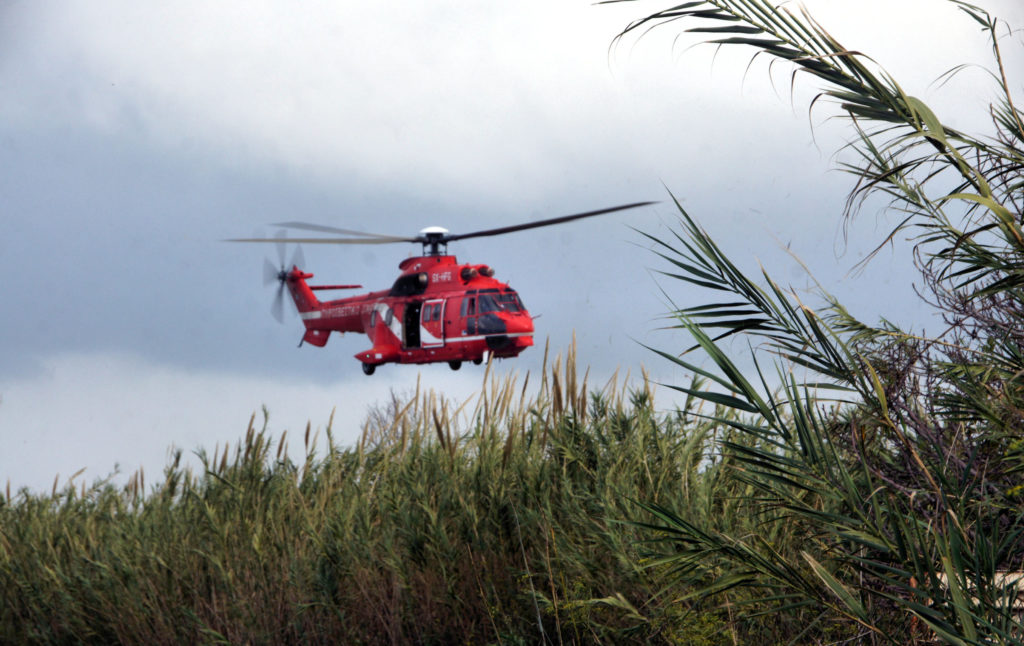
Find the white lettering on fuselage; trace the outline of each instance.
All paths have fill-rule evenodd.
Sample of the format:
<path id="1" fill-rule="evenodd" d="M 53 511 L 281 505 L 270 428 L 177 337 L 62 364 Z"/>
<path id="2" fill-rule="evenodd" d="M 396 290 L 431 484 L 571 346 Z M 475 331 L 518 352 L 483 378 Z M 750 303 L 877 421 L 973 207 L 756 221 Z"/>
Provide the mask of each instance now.
<path id="1" fill-rule="evenodd" d="M 447 271 L 443 272 L 436 272 L 431 274 L 431 282 L 451 282 L 452 278 L 452 274 L 451 271 Z"/>
<path id="2" fill-rule="evenodd" d="M 373 309 L 373 304 L 363 303 L 361 304 L 349 304 L 336 307 L 326 308 L 322 310 L 323 316 L 328 318 L 341 317 L 349 317 L 362 314 Z"/>

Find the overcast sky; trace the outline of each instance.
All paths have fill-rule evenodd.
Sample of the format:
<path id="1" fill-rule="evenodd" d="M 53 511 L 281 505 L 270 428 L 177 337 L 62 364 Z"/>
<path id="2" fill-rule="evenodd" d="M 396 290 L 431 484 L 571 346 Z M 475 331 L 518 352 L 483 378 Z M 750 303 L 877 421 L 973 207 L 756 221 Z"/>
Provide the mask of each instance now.
<path id="1" fill-rule="evenodd" d="M 481 368 L 387 366 L 366 378 L 352 356 L 368 346 L 364 336 L 333 337 L 325 348 L 297 347 L 303 328 L 296 317 L 279 326 L 269 314 L 272 292 L 261 285 L 261 262 L 273 249 L 220 243 L 223 238 L 273 233 L 269 223 L 292 219 L 407 236 L 430 224 L 464 232 L 644 200 L 663 200 L 659 206 L 569 225 L 453 244 L 450 250 L 463 260 L 488 263 L 519 292 L 536 321 L 538 347 L 498 367 L 521 375 L 539 368 L 545 337 L 556 351 L 578 338 L 580 359 L 598 379 L 645 365 L 661 381 L 686 379 L 637 344 L 679 349 L 687 340 L 657 330 L 667 306 L 661 287 L 682 305 L 705 297 L 651 276 L 658 263 L 633 227 L 661 236 L 675 226 L 668 188 L 747 270 L 763 264 L 778 278 L 800 287 L 808 282 L 783 249 L 788 246 L 861 318 L 927 326 L 926 311 L 915 304 L 905 248 L 880 256 L 863 277 L 847 273 L 886 229 L 885 217 L 868 211 L 844 241 L 839 216 L 851 180 L 835 170 L 834 152 L 847 135 L 827 109 L 806 114 L 815 87 L 799 85 L 791 103 L 787 70 L 778 65 L 773 86 L 763 63 L 746 70 L 750 52 L 687 48 L 670 28 L 608 48 L 616 33 L 659 3 L 598 6 L 572 0 L 501 3 L 455 0 L 407 5 L 358 2 L 176 2 L 0 0 L 0 255 L 4 269 L 0 348 L 0 481 L 41 489 L 85 466 L 85 481 L 144 465 L 153 482 L 172 445 L 190 451 L 239 440 L 251 413 L 267 405 L 272 433 L 322 427 L 335 407 L 337 436 L 351 442 L 369 407 L 420 382 L 458 400 L 479 386 Z M 987 63 L 988 45 L 974 25 L 942 0 L 830 2 L 808 2 L 817 18 L 846 45 L 870 54 L 954 126 L 971 127 L 993 89 L 984 73 L 968 71 L 943 89 L 930 83 L 955 63 Z M 307 266 L 321 280 L 385 288 L 413 248 L 304 248 Z M 983 2 L 1018 27 L 1024 22 L 1019 2 Z"/>

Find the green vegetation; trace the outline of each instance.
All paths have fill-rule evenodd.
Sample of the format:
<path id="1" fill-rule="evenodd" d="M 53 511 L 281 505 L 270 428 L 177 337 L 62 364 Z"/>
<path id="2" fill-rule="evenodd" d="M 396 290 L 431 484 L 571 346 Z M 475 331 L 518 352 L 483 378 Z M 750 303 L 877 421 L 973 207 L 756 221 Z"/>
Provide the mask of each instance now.
<path id="1" fill-rule="evenodd" d="M 858 630 L 861 642 L 888 643 L 937 639 L 954 644 L 1006 644 L 1024 641 L 1020 595 L 1024 563 L 1024 501 L 1020 484 L 1024 466 L 1024 232 L 1020 207 L 1024 198 L 1024 116 L 1014 105 L 999 43 L 1008 28 L 977 6 L 954 0 L 953 4 L 987 34 L 992 45 L 995 100 L 989 107 L 991 132 L 975 136 L 944 125 L 935 112 L 860 53 L 843 46 L 808 15 L 774 7 L 763 0 L 697 0 L 649 15 L 625 30 L 664 28 L 713 35 L 710 44 L 747 47 L 791 65 L 825 86 L 813 103 L 837 105 L 854 132 L 843 167 L 857 178 L 846 209 L 849 217 L 872 195 L 885 196 L 899 219 L 887 239 L 901 233 L 912 237 L 923 297 L 945 321 L 945 332 L 931 339 L 913 335 L 886 321 L 876 328 L 853 317 L 837 300 L 819 288 L 820 309 L 814 310 L 764 272 L 760 285 L 746 277 L 680 207 L 682 234 L 674 241 L 653 240 L 672 269 L 665 275 L 715 292 L 714 302 L 677 310 L 679 327 L 690 333 L 717 368 L 707 371 L 669 352 L 663 356 L 706 377 L 716 388 L 684 392 L 728 408 L 734 416 L 714 419 L 735 429 L 744 441 L 724 440 L 722 450 L 735 450 L 740 479 L 751 487 L 748 512 L 771 523 L 784 523 L 807 540 L 794 551 L 759 533 L 740 536 L 714 516 L 695 524 L 670 503 L 645 504 L 659 519 L 650 525 L 663 544 L 661 564 L 673 567 L 677 587 L 699 596 L 727 590 L 757 592 L 779 618 L 800 609 L 813 617 L 806 630 L 834 621 Z M 757 368 L 744 375 L 718 343 L 736 334 L 750 339 Z M 819 641 L 812 633 L 796 634 L 795 641 Z M 778 380 L 765 379 L 766 356 Z"/>
<path id="2" fill-rule="evenodd" d="M 656 412 L 649 383 L 591 389 L 577 375 L 573 353 L 545 368 L 536 397 L 513 379 L 488 380 L 472 412 L 427 392 L 397 398 L 371 415 L 359 445 L 314 455 L 307 428 L 305 460 L 294 464 L 278 442 L 252 426 L 233 454 L 200 455 L 204 470 L 195 476 L 176 461 L 148 493 L 139 476 L 124 488 L 105 483 L 38 496 L 25 491 L 0 498 L 0 642 L 461 643 L 531 643 L 804 644 L 885 643 L 1020 644 L 1024 639 L 1017 575 L 1024 567 L 1024 240 L 1021 219 L 1024 119 L 1013 103 L 999 48 L 1000 23 L 975 5 L 953 2 L 991 37 L 995 64 L 991 132 L 977 137 L 955 130 L 863 56 L 846 49 L 808 16 L 782 11 L 762 0 L 695 0 L 651 15 L 626 30 L 673 27 L 711 35 L 715 44 L 751 46 L 825 83 L 821 98 L 834 100 L 856 134 L 845 166 L 856 178 L 847 216 L 873 194 L 887 196 L 900 217 L 891 234 L 914 235 L 922 292 L 948 325 L 940 336 L 923 339 L 888 323 L 868 326 L 822 290 L 816 310 L 763 273 L 758 282 L 745 276 L 682 208 L 675 240 L 650 239 L 666 266 L 666 277 L 713 290 L 711 301 L 673 312 L 687 340 L 659 355 L 696 375 L 690 385 L 672 385 L 686 399 L 675 411 Z M 754 369 L 740 369 L 720 343 L 743 336 L 752 341 Z M 706 365 L 681 349 L 692 345 L 710 360 Z"/>
<path id="3" fill-rule="evenodd" d="M 371 415 L 360 444 L 315 456 L 307 429 L 305 461 L 289 461 L 283 443 L 250 426 L 247 436 L 231 454 L 201 455 L 203 472 L 195 476 L 175 462 L 148 494 L 138 476 L 124 488 L 105 483 L 38 496 L 24 491 L 0 503 L 0 642 L 255 643 L 579 643 L 640 640 L 664 643 L 726 643 L 728 613 L 662 596 L 638 549 L 641 530 L 621 521 L 637 511 L 631 500 L 650 500 L 708 515 L 717 497 L 708 489 L 737 486 L 720 468 L 706 464 L 711 441 L 721 426 L 694 418 L 696 400 L 680 411 L 658 416 L 646 386 L 632 391 L 613 383 L 589 392 L 570 356 L 546 369 L 537 397 L 525 398 L 528 383 L 490 380 L 473 411 L 459 409 L 430 392 L 399 398 Z"/>

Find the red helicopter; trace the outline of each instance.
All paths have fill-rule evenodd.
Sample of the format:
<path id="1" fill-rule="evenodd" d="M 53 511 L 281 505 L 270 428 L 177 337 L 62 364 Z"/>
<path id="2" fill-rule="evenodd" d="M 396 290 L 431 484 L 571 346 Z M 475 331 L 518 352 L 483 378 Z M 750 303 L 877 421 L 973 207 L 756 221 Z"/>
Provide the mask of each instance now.
<path id="1" fill-rule="evenodd" d="M 367 376 L 383 363 L 421 363 L 446 362 L 457 371 L 465 360 L 478 365 L 488 357 L 503 358 L 514 357 L 533 344 L 534 322 L 515 290 L 494 278 L 494 270 L 485 264 L 461 264 L 447 252 L 449 241 L 511 233 L 649 205 L 654 202 L 641 202 L 566 216 L 462 234 L 453 234 L 441 227 L 426 227 L 415 237 L 388 236 L 300 222 L 278 223 L 278 227 L 358 237 L 288 238 L 281 232 L 277 237 L 233 239 L 229 242 L 276 243 L 281 261 L 280 269 L 265 261 L 265 282 L 280 282 L 272 311 L 279 321 L 283 321 L 283 291 L 286 285 L 306 328 L 302 341 L 323 348 L 332 332 L 357 332 L 367 334 L 373 347 L 355 354 Z M 402 273 L 390 288 L 343 299 L 320 301 L 314 292 L 322 290 L 360 289 L 362 285 L 310 285 L 306 282 L 313 274 L 302 271 L 299 248 L 290 270 L 284 267 L 284 245 L 289 242 L 315 244 L 384 244 L 401 242 L 422 244 L 422 255 L 405 259 L 398 265 Z"/>

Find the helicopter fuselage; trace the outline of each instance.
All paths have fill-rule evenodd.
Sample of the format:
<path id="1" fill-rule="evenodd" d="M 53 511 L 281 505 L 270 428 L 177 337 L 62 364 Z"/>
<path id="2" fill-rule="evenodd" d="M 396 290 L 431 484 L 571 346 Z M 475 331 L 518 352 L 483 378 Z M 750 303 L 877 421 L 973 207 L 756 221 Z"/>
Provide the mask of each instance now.
<path id="1" fill-rule="evenodd" d="M 458 369 L 466 359 L 480 364 L 486 357 L 512 358 L 533 344 L 533 319 L 513 289 L 494 278 L 493 269 L 486 265 L 461 264 L 447 252 L 448 242 L 494 236 L 556 225 L 646 206 L 653 202 L 641 202 L 506 226 L 453 234 L 439 225 L 424 228 L 414 237 L 393 236 L 303 222 L 287 222 L 276 225 L 321 234 L 313 237 L 288 237 L 283 230 L 271 238 L 234 238 L 230 242 L 276 244 L 281 263 L 280 271 L 269 260 L 264 263 L 264 282 L 280 281 L 271 313 L 281 322 L 283 287 L 287 286 L 305 325 L 304 342 L 323 347 L 332 333 L 359 332 L 367 335 L 372 347 L 355 355 L 366 374 L 372 374 L 378 365 L 386 363 L 426 363 L 447 361 L 452 369 Z M 314 275 L 302 271 L 293 260 L 291 270 L 284 269 L 285 245 L 292 244 L 367 245 L 415 242 L 422 245 L 422 255 L 404 260 L 398 267 L 402 272 L 391 288 L 353 297 L 321 302 L 315 295 L 316 290 L 360 288 L 356 285 L 309 285 L 306 281 Z"/>
<path id="2" fill-rule="evenodd" d="M 465 361 L 481 362 L 489 355 L 498 358 L 514 357 L 533 344 L 533 319 L 521 302 L 516 291 L 493 277 L 494 271 L 486 265 L 459 264 L 454 256 L 439 254 L 408 258 L 398 266 L 402 272 L 391 288 L 342 299 L 319 301 L 315 290 L 353 288 L 358 286 L 311 286 L 306 281 L 314 276 L 294 266 L 283 277 L 305 326 L 304 342 L 323 348 L 332 333 L 356 332 L 366 334 L 372 346 L 356 354 L 366 373 L 371 374 L 378 365 L 386 363 L 420 363 L 447 362 L 455 370 Z"/>

